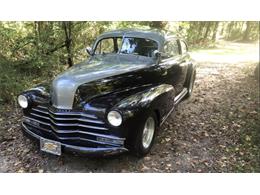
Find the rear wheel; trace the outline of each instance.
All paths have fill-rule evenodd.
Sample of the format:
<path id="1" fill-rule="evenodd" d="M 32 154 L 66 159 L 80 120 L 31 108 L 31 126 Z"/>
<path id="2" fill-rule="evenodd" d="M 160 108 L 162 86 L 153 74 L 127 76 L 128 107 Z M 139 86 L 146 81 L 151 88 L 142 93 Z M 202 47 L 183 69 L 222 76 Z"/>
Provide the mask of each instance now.
<path id="1" fill-rule="evenodd" d="M 136 155 L 136 156 L 141 157 L 145 156 L 150 150 L 153 144 L 154 139 L 156 130 L 157 128 L 157 124 L 156 115 L 154 114 L 150 115 L 144 121 L 144 122 L 140 127 L 138 130 L 134 140 L 133 141 L 133 147 L 131 147 L 132 152 Z"/>

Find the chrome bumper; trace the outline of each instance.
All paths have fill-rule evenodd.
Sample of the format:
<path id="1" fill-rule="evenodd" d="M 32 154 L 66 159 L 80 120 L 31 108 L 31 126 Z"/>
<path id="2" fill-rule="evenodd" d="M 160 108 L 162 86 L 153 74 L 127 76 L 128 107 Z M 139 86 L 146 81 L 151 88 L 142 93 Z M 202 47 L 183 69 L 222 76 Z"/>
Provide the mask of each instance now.
<path id="1" fill-rule="evenodd" d="M 62 148 L 62 150 L 67 151 L 79 153 L 86 154 L 104 155 L 110 155 L 122 153 L 128 151 L 126 148 L 122 147 L 105 147 L 103 148 L 99 147 L 97 148 L 85 147 L 70 145 L 62 143 L 61 142 Z M 24 133 L 37 140 L 38 141 L 40 141 L 41 136 L 38 135 L 31 131 L 22 123 L 22 128 Z"/>

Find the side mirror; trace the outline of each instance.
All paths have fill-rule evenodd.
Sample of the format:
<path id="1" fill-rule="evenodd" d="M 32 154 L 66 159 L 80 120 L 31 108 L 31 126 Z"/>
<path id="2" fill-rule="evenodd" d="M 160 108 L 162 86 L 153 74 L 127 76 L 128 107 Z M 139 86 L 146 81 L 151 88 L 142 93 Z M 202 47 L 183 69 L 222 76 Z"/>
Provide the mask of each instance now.
<path id="1" fill-rule="evenodd" d="M 161 56 L 161 52 L 157 51 L 159 50 L 154 50 L 152 56 L 153 54 L 153 57 L 157 59 Z"/>
<path id="2" fill-rule="evenodd" d="M 152 53 L 154 59 L 155 59 L 157 64 L 159 64 L 161 57 L 161 52 L 160 52 L 157 50 L 153 51 L 153 55 Z"/>
<path id="3" fill-rule="evenodd" d="M 89 55 L 92 56 L 94 55 L 94 53 L 91 47 L 87 47 L 86 50 Z"/>

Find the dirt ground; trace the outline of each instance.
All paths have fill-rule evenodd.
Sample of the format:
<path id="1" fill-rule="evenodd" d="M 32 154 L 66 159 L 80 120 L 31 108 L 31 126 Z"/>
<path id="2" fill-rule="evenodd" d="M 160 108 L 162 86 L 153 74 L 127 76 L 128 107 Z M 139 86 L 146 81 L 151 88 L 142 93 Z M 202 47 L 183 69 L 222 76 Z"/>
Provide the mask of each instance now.
<path id="1" fill-rule="evenodd" d="M 13 110 L 8 106 L 0 115 L 0 172 L 260 172 L 260 140 L 259 83 L 254 77 L 254 69 L 259 59 L 259 44 L 232 43 L 228 42 L 220 42 L 216 48 L 192 52 L 192 56 L 197 63 L 197 76 L 193 96 L 189 99 L 179 104 L 175 112 L 171 114 L 158 133 L 151 153 L 140 160 L 128 153 L 117 156 L 102 158 L 87 157 L 64 154 L 60 157 L 40 152 L 36 144 L 22 135 L 20 127 L 21 115 L 18 108 Z"/>

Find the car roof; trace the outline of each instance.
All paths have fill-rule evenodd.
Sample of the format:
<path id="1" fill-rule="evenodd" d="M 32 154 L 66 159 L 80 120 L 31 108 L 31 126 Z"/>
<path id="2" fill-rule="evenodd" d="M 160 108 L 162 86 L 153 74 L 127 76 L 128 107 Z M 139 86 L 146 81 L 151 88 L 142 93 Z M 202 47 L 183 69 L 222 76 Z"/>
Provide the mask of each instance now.
<path id="1" fill-rule="evenodd" d="M 149 30 L 151 31 L 147 30 L 131 29 L 122 29 L 118 30 L 115 30 L 106 32 L 99 36 L 132 36 L 136 37 L 135 36 L 139 37 L 139 36 L 143 38 L 151 38 L 157 40 L 164 39 L 164 35 L 160 32 Z"/>
<path id="2" fill-rule="evenodd" d="M 98 40 L 105 38 L 112 37 L 124 37 L 122 36 L 130 37 L 134 37 L 151 39 L 157 42 L 159 46 L 159 49 L 160 51 L 163 46 L 164 42 L 169 38 L 175 38 L 175 36 L 169 36 L 160 31 L 154 30 L 149 30 L 131 29 L 118 29 L 120 30 L 115 30 L 106 32 L 102 34 L 98 37 Z"/>

